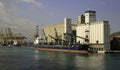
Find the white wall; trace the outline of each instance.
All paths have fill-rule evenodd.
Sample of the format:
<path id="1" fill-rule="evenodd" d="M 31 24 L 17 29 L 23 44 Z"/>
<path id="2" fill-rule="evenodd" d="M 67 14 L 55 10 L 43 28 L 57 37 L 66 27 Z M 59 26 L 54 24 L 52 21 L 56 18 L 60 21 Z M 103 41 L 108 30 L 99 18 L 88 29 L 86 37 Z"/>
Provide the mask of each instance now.
<path id="1" fill-rule="evenodd" d="M 104 23 L 104 28 L 105 32 L 104 30 L 104 35 L 105 39 L 104 37 L 104 41 L 106 44 L 111 40 L 109 39 L 110 37 L 109 38 L 110 32 L 110 26 L 107 21 L 105 22 Z"/>
<path id="2" fill-rule="evenodd" d="M 104 24 L 101 22 L 97 22 L 95 23 L 91 23 L 90 28 L 90 43 L 96 43 L 97 40 L 99 43 L 104 43 Z"/>
<path id="3" fill-rule="evenodd" d="M 77 36 L 80 36 L 85 38 L 86 35 L 85 30 L 88 29 L 89 29 L 89 41 L 90 39 L 89 43 L 96 43 L 96 41 L 100 41 L 98 42 L 102 44 L 105 43 L 109 43 L 109 38 L 110 28 L 108 22 L 101 21 L 101 22 L 90 23 L 90 25 L 87 24 L 83 24 L 78 26 L 76 32 L 77 30 Z M 84 39 L 77 38 L 77 42 L 80 41 L 82 43 L 84 43 Z"/>
<path id="4" fill-rule="evenodd" d="M 71 22 L 72 22 L 70 18 L 64 18 L 64 22 L 65 28 L 64 26 L 65 30 L 64 33 L 71 33 L 72 31 L 71 26 Z"/>
<path id="5" fill-rule="evenodd" d="M 86 25 L 84 24 L 77 26 L 76 31 L 76 35 L 81 37 L 85 38 L 85 35 Z M 78 43 L 80 40 L 80 44 L 81 42 L 82 44 L 86 41 L 85 40 L 77 37 L 76 41 L 77 40 Z"/>
<path id="6" fill-rule="evenodd" d="M 65 28 L 64 33 L 67 33 L 72 34 L 72 30 L 71 23 L 72 22 L 70 18 L 64 18 L 64 30 Z M 69 41 L 70 43 L 71 41 L 71 36 L 66 34 L 65 36 L 65 40 Z"/>

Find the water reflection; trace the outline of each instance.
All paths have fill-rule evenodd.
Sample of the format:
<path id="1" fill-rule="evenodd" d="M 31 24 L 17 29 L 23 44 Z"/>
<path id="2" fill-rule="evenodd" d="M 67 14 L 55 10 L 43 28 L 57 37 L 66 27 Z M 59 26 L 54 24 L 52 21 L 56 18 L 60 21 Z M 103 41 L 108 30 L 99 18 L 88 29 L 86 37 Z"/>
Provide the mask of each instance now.
<path id="1" fill-rule="evenodd" d="M 92 55 L 88 57 L 88 63 L 89 61 L 88 65 L 89 63 L 88 67 L 91 69 L 94 68 L 94 70 L 105 70 L 105 67 L 103 66 L 106 66 L 104 62 L 105 62 L 105 54 L 92 54 Z"/>
<path id="2" fill-rule="evenodd" d="M 39 51 L 37 50 L 33 51 L 35 52 L 34 58 L 36 59 L 34 60 L 39 60 L 40 56 L 39 58 Z"/>

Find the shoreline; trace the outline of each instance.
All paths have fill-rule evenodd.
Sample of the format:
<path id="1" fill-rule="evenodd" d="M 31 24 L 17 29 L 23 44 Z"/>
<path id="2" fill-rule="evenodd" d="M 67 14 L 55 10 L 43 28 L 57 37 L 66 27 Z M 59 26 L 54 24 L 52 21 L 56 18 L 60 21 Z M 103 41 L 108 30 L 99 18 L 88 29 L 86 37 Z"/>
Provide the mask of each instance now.
<path id="1" fill-rule="evenodd" d="M 58 52 L 62 52 L 75 53 L 92 53 L 86 50 L 77 50 L 65 49 L 60 49 L 48 48 L 35 48 L 35 50 L 43 51 L 47 51 Z M 108 52 L 104 52 L 107 53 L 120 53 L 120 51 L 113 50 L 115 51 L 112 50 Z"/>
<path id="2" fill-rule="evenodd" d="M 112 50 L 108 52 L 105 53 L 120 53 L 120 51 L 116 50 Z"/>

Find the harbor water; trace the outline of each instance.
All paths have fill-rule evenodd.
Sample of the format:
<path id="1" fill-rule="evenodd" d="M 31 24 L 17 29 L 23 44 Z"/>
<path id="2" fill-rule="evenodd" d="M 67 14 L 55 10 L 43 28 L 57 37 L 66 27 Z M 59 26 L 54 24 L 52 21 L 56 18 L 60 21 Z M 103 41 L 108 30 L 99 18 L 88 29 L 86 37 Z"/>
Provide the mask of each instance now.
<path id="1" fill-rule="evenodd" d="M 120 53 L 108 53 L 104 54 L 90 53 L 83 54 L 77 53 L 58 52 L 42 51 L 35 50 L 33 47 L 6 47 L 8 48 L 4 47 L 1 47 L 0 50 L 0 70 L 120 70 Z"/>

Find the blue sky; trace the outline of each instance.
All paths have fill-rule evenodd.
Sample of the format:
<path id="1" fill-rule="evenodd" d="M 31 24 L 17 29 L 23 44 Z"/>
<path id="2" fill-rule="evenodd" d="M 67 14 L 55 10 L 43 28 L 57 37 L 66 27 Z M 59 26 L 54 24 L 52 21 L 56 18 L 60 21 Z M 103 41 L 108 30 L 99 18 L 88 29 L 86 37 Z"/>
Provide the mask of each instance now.
<path id="1" fill-rule="evenodd" d="M 24 27 L 24 28 L 28 27 L 30 28 L 34 28 L 34 25 L 39 25 L 42 29 L 44 26 L 53 24 L 62 23 L 64 18 L 67 17 L 72 18 L 72 21 L 76 21 L 78 16 L 82 14 L 87 10 L 92 10 L 96 11 L 97 17 L 97 21 L 104 20 L 110 21 L 109 22 L 111 26 L 111 33 L 114 32 L 120 31 L 120 27 L 119 29 L 120 23 L 119 21 L 120 17 L 120 7 L 119 9 L 120 0 L 0 0 L 0 18 L 1 24 L 4 23 L 8 24 L 12 26 L 16 25 L 19 28 L 20 25 Z"/>
<path id="2" fill-rule="evenodd" d="M 119 23 L 120 13 L 119 15 L 120 10 L 119 8 L 120 0 L 32 0 L 30 1 L 35 1 L 39 4 L 40 4 L 42 5 L 37 5 L 37 4 L 30 2 L 32 3 L 26 3 L 25 0 L 22 1 L 24 2 L 15 3 L 15 5 L 19 10 L 19 12 L 17 13 L 19 17 L 23 17 L 31 20 L 35 22 L 41 26 L 46 25 L 60 23 L 64 21 L 62 20 L 66 17 L 68 17 L 72 18 L 73 22 L 75 20 L 77 20 L 77 16 L 83 14 L 84 14 L 85 11 L 90 9 L 91 10 L 95 10 L 97 13 L 97 18 L 98 22 L 100 20 L 106 20 L 110 22 L 111 26 L 111 32 L 120 31 L 119 28 L 120 24 Z"/>

